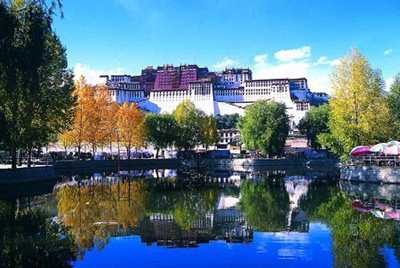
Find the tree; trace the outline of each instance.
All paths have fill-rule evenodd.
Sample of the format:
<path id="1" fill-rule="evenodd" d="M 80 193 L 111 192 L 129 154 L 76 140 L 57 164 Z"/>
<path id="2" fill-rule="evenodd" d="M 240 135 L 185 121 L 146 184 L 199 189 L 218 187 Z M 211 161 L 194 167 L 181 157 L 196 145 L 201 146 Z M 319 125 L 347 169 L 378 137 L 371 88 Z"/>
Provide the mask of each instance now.
<path id="1" fill-rule="evenodd" d="M 89 86 L 89 93 L 85 96 L 88 98 L 84 101 L 86 106 L 85 115 L 86 119 L 86 123 L 84 127 L 84 139 L 87 143 L 91 145 L 92 149 L 93 157 L 98 146 L 103 146 L 107 144 L 108 139 L 109 135 L 109 131 L 107 122 L 108 114 L 108 110 L 111 104 L 111 100 L 108 91 L 104 85 L 97 85 L 95 86 Z"/>
<path id="2" fill-rule="evenodd" d="M 119 138 L 124 146 L 126 147 L 127 152 L 128 160 L 130 160 L 132 147 L 135 147 L 136 149 L 144 143 L 146 136 L 144 125 L 144 116 L 138 107 L 137 103 L 132 103 L 130 106 L 126 101 L 120 108 L 118 112 L 118 116 L 117 125 Z"/>
<path id="3" fill-rule="evenodd" d="M 75 89 L 72 94 L 76 99 L 76 105 L 72 108 L 74 114 L 72 123 L 69 130 L 68 128 L 62 135 L 65 137 L 69 137 L 70 146 L 74 147 L 78 149 L 78 154 L 80 154 L 82 148 L 85 142 L 85 138 L 84 134 L 87 127 L 87 105 L 88 99 L 92 96 L 92 91 L 91 87 L 87 82 L 82 75 L 79 80 L 75 81 Z"/>
<path id="4" fill-rule="evenodd" d="M 112 143 L 116 141 L 116 128 L 118 117 L 119 104 L 115 102 L 114 102 L 109 105 L 109 106 L 107 110 L 107 115 L 105 129 L 105 135 L 104 139 L 105 143 L 109 144 L 110 148 L 110 153 L 112 153 Z"/>
<path id="5" fill-rule="evenodd" d="M 217 129 L 217 123 L 214 117 L 210 116 L 205 116 L 207 117 L 202 118 L 201 122 L 200 137 L 200 141 L 203 146 L 207 149 L 209 146 L 214 144 L 218 142 L 219 140 L 219 135 Z"/>
<path id="6" fill-rule="evenodd" d="M 390 113 L 392 117 L 392 128 L 394 133 L 393 134 L 392 139 L 396 140 L 400 139 L 400 73 L 398 74 L 397 74 L 391 87 L 390 86 L 390 91 L 387 97 L 388 105 L 390 109 Z"/>
<path id="7" fill-rule="evenodd" d="M 169 114 L 146 114 L 144 122 L 149 142 L 153 144 L 156 149 L 156 158 L 158 158 L 158 154 L 160 149 L 164 149 L 173 145 L 177 134 L 176 122 L 173 116 Z"/>
<path id="8" fill-rule="evenodd" d="M 194 103 L 188 100 L 184 100 L 181 104 L 179 104 L 172 114 L 178 126 L 177 137 L 175 145 L 180 148 L 187 150 L 199 144 L 200 140 L 201 118 L 205 117 L 205 113 L 196 108 Z"/>
<path id="9" fill-rule="evenodd" d="M 73 140 L 72 133 L 71 131 L 66 131 L 65 133 L 59 134 L 58 139 L 59 144 L 61 144 L 65 151 L 66 153 L 67 151 L 67 149 L 70 148 L 73 142 L 71 141 Z"/>
<path id="10" fill-rule="evenodd" d="M 40 147 L 52 141 L 64 128 L 70 121 L 72 114 L 71 108 L 75 100 L 71 94 L 73 90 L 72 73 L 67 70 L 67 63 L 65 49 L 61 44 L 51 27 L 53 8 L 48 9 L 43 7 L 42 1 L 12 1 L 8 6 L 6 1 L 0 1 L 0 22 L 2 26 L 0 30 L 0 88 L 0 119 L 2 123 L 2 144 L 10 151 L 12 158 L 12 167 L 16 169 L 16 150 L 21 149 L 27 149 L 29 153 L 34 147 Z"/>
<path id="11" fill-rule="evenodd" d="M 236 128 L 237 123 L 240 117 L 239 114 L 235 113 L 237 114 L 233 114 L 227 115 L 228 114 L 222 115 L 217 115 L 216 114 L 215 119 L 217 123 L 217 128 L 220 129 L 225 129 Z"/>
<path id="12" fill-rule="evenodd" d="M 317 140 L 317 135 L 321 133 L 328 133 L 329 131 L 328 123 L 329 115 L 329 105 L 325 104 L 317 107 L 312 107 L 307 111 L 305 116 L 300 120 L 299 127 L 300 132 L 304 135 L 305 134 L 310 144 L 313 149 L 319 149 L 322 147 Z"/>
<path id="13" fill-rule="evenodd" d="M 392 133 L 392 127 L 389 108 L 386 104 L 383 94 L 384 84 L 380 71 L 372 69 L 367 59 L 357 49 L 352 49 L 349 55 L 341 59 L 341 63 L 336 68 L 331 77 L 331 82 L 334 93 L 332 97 L 329 101 L 330 111 L 328 124 L 331 134 L 323 134 L 321 139 L 319 139 L 322 143 L 336 153 L 347 153 L 354 147 L 360 145 L 367 145 L 387 141 L 390 137 Z"/>
<path id="14" fill-rule="evenodd" d="M 260 100 L 251 105 L 246 109 L 244 117 L 240 118 L 238 123 L 239 129 L 242 135 L 242 139 L 247 149 L 261 149 L 264 155 L 278 155 L 282 154 L 289 129 L 289 121 L 285 111 L 285 105 L 274 101 L 268 102 L 264 100 Z"/>

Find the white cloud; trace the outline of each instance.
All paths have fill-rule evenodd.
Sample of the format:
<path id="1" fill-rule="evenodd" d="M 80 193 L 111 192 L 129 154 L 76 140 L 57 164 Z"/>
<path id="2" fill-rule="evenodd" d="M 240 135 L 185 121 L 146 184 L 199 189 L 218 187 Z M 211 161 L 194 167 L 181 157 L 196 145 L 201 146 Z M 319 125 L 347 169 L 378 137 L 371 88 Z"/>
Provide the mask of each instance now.
<path id="1" fill-rule="evenodd" d="M 77 63 L 74 67 L 74 71 L 75 79 L 79 79 L 79 78 L 82 74 L 86 79 L 88 83 L 92 84 L 96 84 L 100 82 L 99 76 L 101 75 L 122 74 L 123 70 L 125 69 L 119 67 L 114 71 L 102 71 L 91 69 L 90 67 L 82 65 L 81 63 Z"/>
<path id="2" fill-rule="evenodd" d="M 258 55 L 254 57 L 254 60 L 256 63 L 263 62 L 267 59 L 267 54 L 260 54 L 262 55 Z"/>
<path id="3" fill-rule="evenodd" d="M 394 80 L 394 77 L 389 77 L 389 78 L 385 80 L 386 88 L 387 91 L 391 90 L 390 89 L 390 88 L 394 82 L 395 78 Z"/>
<path id="4" fill-rule="evenodd" d="M 339 64 L 340 64 L 340 59 L 328 60 L 329 59 L 325 56 L 321 57 L 320 57 L 316 63 L 315 64 L 315 65 L 326 64 L 331 66 L 335 66 Z"/>
<path id="5" fill-rule="evenodd" d="M 392 54 L 393 50 L 391 49 L 387 50 L 385 50 L 383 54 L 385 55 L 389 55 Z"/>
<path id="6" fill-rule="evenodd" d="M 331 93 L 329 78 L 329 74 L 333 69 L 329 66 L 336 64 L 339 60 L 328 61 L 327 57 L 321 57 L 315 64 L 309 59 L 296 60 L 273 63 L 268 62 L 267 54 L 262 54 L 254 57 L 253 74 L 254 79 L 262 79 L 285 78 L 298 78 L 303 77 L 307 78 L 311 90 L 317 92 L 322 92 Z"/>
<path id="7" fill-rule="evenodd" d="M 305 76 L 306 70 L 309 66 L 309 63 L 305 61 L 300 61 L 286 62 L 274 65 L 268 63 L 267 58 L 267 54 L 261 54 L 263 55 L 258 55 L 254 57 L 255 64 L 253 68 L 254 79 L 258 79 L 267 78 L 265 79 L 274 78 L 284 78 L 288 77 L 292 78 Z"/>
<path id="8" fill-rule="evenodd" d="M 217 69 L 224 69 L 229 66 L 231 66 L 236 63 L 237 63 L 237 62 L 227 57 L 226 57 L 221 61 L 212 66 Z"/>
<path id="9" fill-rule="evenodd" d="M 304 46 L 297 49 L 283 50 L 281 50 L 275 53 L 275 58 L 281 61 L 289 61 L 298 59 L 302 59 L 311 57 L 311 47 L 309 46 Z"/>

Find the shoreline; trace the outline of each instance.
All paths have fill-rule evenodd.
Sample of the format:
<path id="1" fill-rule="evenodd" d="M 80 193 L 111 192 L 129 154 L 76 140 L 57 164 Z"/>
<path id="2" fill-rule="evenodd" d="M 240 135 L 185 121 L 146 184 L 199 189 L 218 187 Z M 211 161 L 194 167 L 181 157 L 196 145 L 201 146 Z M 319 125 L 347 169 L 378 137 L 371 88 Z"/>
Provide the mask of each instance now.
<path id="1" fill-rule="evenodd" d="M 201 168 L 229 170 L 236 171 L 251 172 L 277 168 L 284 169 L 302 168 L 313 169 L 333 169 L 337 167 L 338 161 L 335 159 L 248 159 L 202 159 L 198 160 L 184 159 L 149 159 L 115 160 L 74 161 L 58 162 L 50 163 L 49 166 L 45 166 L 26 168 L 19 168 L 15 170 L 9 169 L 0 169 L 0 185 L 12 185 L 50 181 L 56 181 L 60 175 L 74 174 L 81 172 L 98 172 L 115 170 L 138 169 L 136 170 L 156 169 Z"/>

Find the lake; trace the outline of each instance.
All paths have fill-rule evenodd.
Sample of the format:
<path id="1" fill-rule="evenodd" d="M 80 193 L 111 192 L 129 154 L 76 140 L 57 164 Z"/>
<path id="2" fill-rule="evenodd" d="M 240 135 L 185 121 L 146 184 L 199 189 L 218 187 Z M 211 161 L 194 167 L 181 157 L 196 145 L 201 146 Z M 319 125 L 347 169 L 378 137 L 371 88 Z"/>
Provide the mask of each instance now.
<path id="1" fill-rule="evenodd" d="M 397 203 L 400 198 L 400 186 L 343 182 L 338 180 L 339 175 L 336 171 L 310 170 L 267 170 L 252 172 L 193 170 L 132 170 L 128 171 L 61 175 L 58 182 L 50 182 L 29 185 L 0 187 L 0 267 L 169 267 L 334 267 L 399 267 L 400 253 L 400 216 Z"/>

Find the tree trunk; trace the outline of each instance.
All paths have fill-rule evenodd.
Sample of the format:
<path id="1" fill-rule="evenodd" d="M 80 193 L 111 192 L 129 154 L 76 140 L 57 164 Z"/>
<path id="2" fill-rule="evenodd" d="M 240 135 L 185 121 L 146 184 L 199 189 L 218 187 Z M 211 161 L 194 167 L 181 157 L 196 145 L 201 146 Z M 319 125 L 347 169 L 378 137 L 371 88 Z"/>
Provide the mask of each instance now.
<path id="1" fill-rule="evenodd" d="M 131 156 L 130 147 L 127 146 L 126 149 L 127 149 L 127 153 L 128 161 L 130 161 Z"/>
<path id="2" fill-rule="evenodd" d="M 13 146 L 11 150 L 12 162 L 12 169 L 16 169 L 17 167 L 17 151 L 15 147 Z"/>
<path id="3" fill-rule="evenodd" d="M 30 168 L 32 163 L 31 162 L 31 156 L 32 150 L 30 149 L 28 149 L 28 156 L 27 167 Z"/>
<path id="4" fill-rule="evenodd" d="M 18 165 L 21 166 L 22 166 L 22 150 L 19 150 L 18 161 Z"/>
<path id="5" fill-rule="evenodd" d="M 160 148 L 157 148 L 156 153 L 156 159 L 158 159 L 159 149 Z"/>

